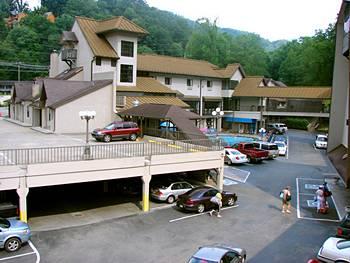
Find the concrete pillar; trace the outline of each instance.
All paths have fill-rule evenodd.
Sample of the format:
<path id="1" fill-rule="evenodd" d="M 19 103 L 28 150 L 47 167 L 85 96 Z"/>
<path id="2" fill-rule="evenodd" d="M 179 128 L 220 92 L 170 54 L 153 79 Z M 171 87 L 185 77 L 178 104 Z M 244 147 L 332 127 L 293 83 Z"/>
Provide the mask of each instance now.
<path id="1" fill-rule="evenodd" d="M 221 165 L 218 169 L 217 183 L 217 187 L 221 192 L 223 189 L 224 172 L 224 159 L 225 153 L 226 152 L 222 151 L 221 156 Z"/>
<path id="2" fill-rule="evenodd" d="M 19 210 L 20 220 L 26 222 L 27 222 L 27 200 L 26 198 L 28 194 L 29 190 L 26 183 L 26 177 L 24 173 L 19 179 L 19 187 L 16 191 L 19 197 Z"/>
<path id="3" fill-rule="evenodd" d="M 150 160 L 145 159 L 145 167 L 144 174 L 141 179 L 142 179 L 143 183 L 142 198 L 142 209 L 144 212 L 148 212 L 150 208 L 149 207 L 149 192 L 150 190 L 149 185 L 152 177 L 150 173 Z"/>

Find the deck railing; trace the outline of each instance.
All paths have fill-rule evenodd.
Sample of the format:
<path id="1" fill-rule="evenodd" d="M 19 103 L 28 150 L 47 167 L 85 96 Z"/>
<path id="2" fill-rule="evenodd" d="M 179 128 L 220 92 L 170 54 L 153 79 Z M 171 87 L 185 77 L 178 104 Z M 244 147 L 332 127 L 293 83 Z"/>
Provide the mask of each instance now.
<path id="1" fill-rule="evenodd" d="M 92 145 L 72 146 L 36 148 L 8 149 L 0 149 L 0 166 L 37 164 L 44 163 L 71 162 L 78 161 L 104 159 L 109 159 L 135 157 L 170 154 L 198 152 L 217 151 L 224 149 L 219 142 L 215 144 L 208 140 L 204 139 L 203 140 L 159 141 L 154 140 L 146 143 L 142 142 Z"/>

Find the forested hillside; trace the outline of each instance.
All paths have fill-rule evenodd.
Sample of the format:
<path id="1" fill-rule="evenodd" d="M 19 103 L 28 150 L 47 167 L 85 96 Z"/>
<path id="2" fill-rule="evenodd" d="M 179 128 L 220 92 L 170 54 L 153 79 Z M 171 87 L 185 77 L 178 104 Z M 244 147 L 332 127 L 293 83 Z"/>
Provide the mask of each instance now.
<path id="1" fill-rule="evenodd" d="M 206 60 L 223 67 L 230 63 L 241 62 L 247 75 L 262 75 L 283 81 L 289 85 L 331 85 L 335 36 L 334 29 L 331 25 L 327 30 L 315 32 L 315 36 L 302 38 L 289 42 L 283 41 L 271 42 L 262 38 L 258 35 L 233 29 L 222 29 L 217 27 L 215 21 L 210 21 L 205 18 L 193 21 L 174 14 L 151 7 L 143 0 L 41 0 L 41 8 L 30 11 L 24 0 L 1 0 L 0 5 L 0 79 L 17 79 L 17 69 L 10 63 L 19 62 L 30 64 L 49 65 L 49 55 L 52 50 L 60 48 L 59 39 L 62 31 L 71 29 L 75 16 L 84 16 L 99 19 L 122 15 L 140 25 L 148 31 L 149 35 L 142 39 L 139 44 L 139 52 L 143 52 L 186 57 Z M 28 14 L 19 24 L 12 29 L 6 27 L 4 18 L 9 17 L 10 11 L 24 12 Z M 22 70 L 21 79 L 30 79 L 39 75 L 46 75 L 34 67 L 30 67 Z M 56 19 L 55 23 L 49 22 L 43 14 L 48 11 L 54 12 Z"/>

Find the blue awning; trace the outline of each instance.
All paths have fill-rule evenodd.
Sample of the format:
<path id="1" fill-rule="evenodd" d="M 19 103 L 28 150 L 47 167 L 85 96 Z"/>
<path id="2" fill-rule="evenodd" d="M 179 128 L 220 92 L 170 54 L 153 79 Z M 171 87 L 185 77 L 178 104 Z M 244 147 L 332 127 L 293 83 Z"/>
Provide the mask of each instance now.
<path id="1" fill-rule="evenodd" d="M 225 119 L 225 121 L 229 122 L 244 123 L 256 123 L 257 120 L 256 119 L 246 118 L 239 118 L 231 117 L 227 117 L 223 119 Z"/>

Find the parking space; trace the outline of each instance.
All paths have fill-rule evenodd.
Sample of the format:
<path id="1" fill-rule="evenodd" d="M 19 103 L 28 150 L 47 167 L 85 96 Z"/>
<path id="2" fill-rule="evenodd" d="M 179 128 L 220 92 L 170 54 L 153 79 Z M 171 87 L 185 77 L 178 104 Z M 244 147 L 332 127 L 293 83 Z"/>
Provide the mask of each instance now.
<path id="1" fill-rule="evenodd" d="M 297 214 L 298 218 L 303 219 L 315 220 L 322 221 L 332 221 L 339 222 L 340 218 L 336 205 L 332 196 L 327 199 L 328 204 L 329 208 L 327 214 L 317 213 L 317 204 L 315 201 L 315 193 L 319 186 L 323 184 L 324 180 L 319 179 L 305 178 L 296 178 L 297 192 Z"/>
<path id="2" fill-rule="evenodd" d="M 15 263 L 25 262 L 30 263 L 39 263 L 40 261 L 40 255 L 38 251 L 31 241 L 29 241 L 28 244 L 23 244 L 22 248 L 16 252 L 10 253 L 9 253 L 4 250 L 0 250 L 0 262 Z"/>
<path id="3" fill-rule="evenodd" d="M 236 168 L 231 166 L 225 165 L 224 170 L 224 178 L 226 179 L 226 183 L 229 183 L 229 181 L 233 181 L 241 183 L 245 183 L 247 180 L 251 172 Z"/>

